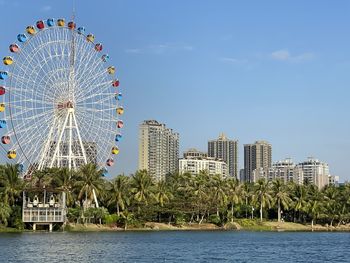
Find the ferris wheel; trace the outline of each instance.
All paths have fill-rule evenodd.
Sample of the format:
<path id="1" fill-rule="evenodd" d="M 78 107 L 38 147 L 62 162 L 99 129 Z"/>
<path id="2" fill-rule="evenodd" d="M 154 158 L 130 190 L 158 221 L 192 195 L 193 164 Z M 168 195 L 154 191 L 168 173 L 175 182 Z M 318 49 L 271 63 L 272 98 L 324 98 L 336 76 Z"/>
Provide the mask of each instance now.
<path id="1" fill-rule="evenodd" d="M 95 36 L 90 33 L 85 35 L 85 27 L 77 27 L 73 21 L 66 23 L 64 19 L 39 21 L 34 25 L 28 26 L 23 33 L 18 34 L 17 41 L 9 46 L 10 55 L 2 58 L 6 69 L 0 72 L 0 95 L 3 99 L 0 105 L 0 118 L 1 146 L 9 159 L 14 160 L 18 163 L 27 171 L 49 167 L 67 167 L 72 170 L 86 163 L 97 163 L 100 167 L 113 166 L 115 157 L 119 152 L 118 144 L 122 138 L 121 130 L 124 124 L 121 117 L 125 111 L 121 103 L 122 95 L 119 89 L 119 81 L 116 77 L 116 68 L 108 64 L 109 55 L 103 52 L 103 44 L 95 42 Z"/>

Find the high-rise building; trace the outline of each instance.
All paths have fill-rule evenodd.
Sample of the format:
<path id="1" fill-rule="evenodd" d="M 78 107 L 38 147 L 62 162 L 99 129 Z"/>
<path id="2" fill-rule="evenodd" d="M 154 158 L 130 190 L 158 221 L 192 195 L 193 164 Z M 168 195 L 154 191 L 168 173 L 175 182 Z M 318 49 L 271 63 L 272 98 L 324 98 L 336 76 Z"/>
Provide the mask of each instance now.
<path id="1" fill-rule="evenodd" d="M 319 160 L 312 157 L 310 157 L 305 161 L 303 162 L 298 164 L 298 168 L 299 166 L 303 171 L 304 181 L 314 184 L 320 189 L 329 184 L 329 167 L 327 163 L 320 162 Z"/>
<path id="2" fill-rule="evenodd" d="M 145 120 L 139 127 L 139 169 L 146 169 L 153 178 L 158 181 L 164 179 L 167 174 L 175 172 L 178 170 L 179 149 L 179 134 L 168 128 L 163 124 L 159 123 L 155 120 Z"/>
<path id="3" fill-rule="evenodd" d="M 252 174 L 255 169 L 261 169 L 259 168 L 267 169 L 271 167 L 272 161 L 272 145 L 265 141 L 257 141 L 253 144 L 245 144 L 244 147 L 244 181 L 252 182 L 253 181 Z"/>
<path id="4" fill-rule="evenodd" d="M 228 168 L 228 172 L 229 176 L 231 176 L 237 179 L 238 179 L 238 141 L 236 140 L 230 140 L 223 134 L 221 134 L 218 139 L 214 140 L 210 140 L 208 143 L 208 156 L 211 157 L 223 160 L 227 164 Z"/>
<path id="5" fill-rule="evenodd" d="M 258 181 L 259 179 L 263 178 L 270 181 L 277 179 L 281 180 L 285 183 L 292 181 L 296 183 L 297 184 L 303 184 L 304 179 L 303 174 L 303 170 L 298 166 L 294 164 L 290 158 L 283 160 L 275 163 L 271 165 L 273 166 L 269 168 L 265 168 L 261 167 L 257 169 L 256 169 L 252 172 L 251 181 L 254 182 Z"/>

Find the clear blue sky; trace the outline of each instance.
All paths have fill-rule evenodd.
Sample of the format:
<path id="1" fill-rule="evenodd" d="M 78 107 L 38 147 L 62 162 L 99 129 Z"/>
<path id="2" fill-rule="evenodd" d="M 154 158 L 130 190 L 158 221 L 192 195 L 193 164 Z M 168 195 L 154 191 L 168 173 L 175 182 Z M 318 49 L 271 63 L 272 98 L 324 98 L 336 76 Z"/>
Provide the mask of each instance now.
<path id="1" fill-rule="evenodd" d="M 350 1 L 295 1 L 223 1 L 180 0 L 176 1 L 154 0 L 124 0 L 96 1 L 76 0 L 76 22 L 95 34 L 97 40 L 103 43 L 117 68 L 124 94 L 126 111 L 125 118 L 124 140 L 121 144 L 121 152 L 111 175 L 124 172 L 128 174 L 137 170 L 138 126 L 144 119 L 156 119 L 180 133 L 180 152 L 190 147 L 206 150 L 207 140 L 215 138 L 223 131 L 230 138 L 239 140 L 239 160 L 243 164 L 243 144 L 262 139 L 269 141 L 273 147 L 273 161 L 291 156 L 298 163 L 310 155 L 329 163 L 331 173 L 340 176 L 342 181 L 350 179 L 348 160 L 350 153 L 349 91 L 350 83 Z M 35 0 L 9 1 L 0 0 L 2 26 L 0 44 L 3 56 L 7 54 L 8 46 L 25 27 L 42 18 L 71 17 L 72 1 Z"/>

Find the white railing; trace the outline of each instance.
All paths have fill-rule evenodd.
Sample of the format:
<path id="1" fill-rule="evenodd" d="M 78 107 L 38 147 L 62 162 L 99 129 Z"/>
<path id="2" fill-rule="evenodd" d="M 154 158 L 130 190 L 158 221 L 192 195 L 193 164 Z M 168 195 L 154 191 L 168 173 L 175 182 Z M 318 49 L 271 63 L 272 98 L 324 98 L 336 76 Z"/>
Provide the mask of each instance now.
<path id="1" fill-rule="evenodd" d="M 33 207 L 35 208 L 24 208 L 23 211 L 23 222 L 39 222 L 43 223 L 50 222 L 64 222 L 66 218 L 66 210 L 62 208 L 39 208 Z"/>

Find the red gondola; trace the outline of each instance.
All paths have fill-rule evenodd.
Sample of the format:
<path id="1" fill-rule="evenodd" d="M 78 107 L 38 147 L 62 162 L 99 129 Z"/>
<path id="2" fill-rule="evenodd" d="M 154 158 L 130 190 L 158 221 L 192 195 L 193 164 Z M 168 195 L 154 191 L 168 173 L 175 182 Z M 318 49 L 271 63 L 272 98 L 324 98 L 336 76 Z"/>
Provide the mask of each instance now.
<path id="1" fill-rule="evenodd" d="M 114 162 L 114 160 L 113 159 L 109 159 L 106 161 L 106 165 L 109 166 L 113 166 Z"/>
<path id="2" fill-rule="evenodd" d="M 103 44 L 99 43 L 95 45 L 95 50 L 99 52 L 102 51 L 103 46 L 101 45 Z"/>
<path id="3" fill-rule="evenodd" d="M 118 120 L 120 121 L 117 121 L 117 127 L 119 128 L 123 128 L 123 126 L 124 124 L 122 120 Z"/>
<path id="4" fill-rule="evenodd" d="M 8 136 L 2 136 L 1 141 L 3 144 L 9 144 L 10 142 L 10 137 Z"/>
<path id="5" fill-rule="evenodd" d="M 2 86 L 0 86 L 0 96 L 5 94 L 6 93 L 6 89 Z"/>
<path id="6" fill-rule="evenodd" d="M 73 30 L 74 28 L 75 30 L 76 24 L 72 21 L 68 23 L 68 28 Z"/>
<path id="7" fill-rule="evenodd" d="M 11 52 L 16 53 L 19 51 L 19 48 L 17 44 L 11 44 L 9 48 Z"/>
<path id="8" fill-rule="evenodd" d="M 43 21 L 38 21 L 36 24 L 37 28 L 41 30 L 42 28 L 43 30 L 45 26 Z"/>
<path id="9" fill-rule="evenodd" d="M 114 87 L 118 87 L 119 85 L 119 80 L 117 80 L 119 79 L 115 80 L 112 82 L 112 86 Z"/>

